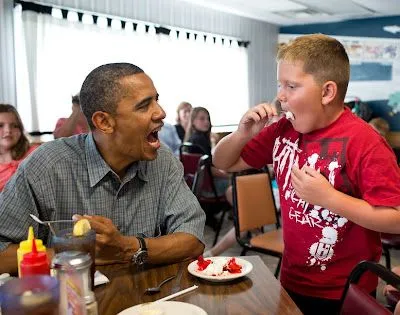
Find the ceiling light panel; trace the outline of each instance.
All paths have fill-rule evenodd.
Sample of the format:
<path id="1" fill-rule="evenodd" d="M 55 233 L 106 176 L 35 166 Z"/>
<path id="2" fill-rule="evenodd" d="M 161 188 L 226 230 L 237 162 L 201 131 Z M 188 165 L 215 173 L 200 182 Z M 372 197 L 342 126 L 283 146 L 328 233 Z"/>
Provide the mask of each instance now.
<path id="1" fill-rule="evenodd" d="M 359 15 L 370 13 L 370 11 L 361 6 L 360 6 L 352 1 L 346 0 L 334 0 L 330 1 L 310 0 L 296 0 L 297 3 L 304 5 L 316 11 L 324 12 L 332 15 L 335 14 L 361 14 Z M 365 0 L 360 0 L 361 3 Z M 381 0 L 374 0 L 379 1 Z"/>
<path id="2" fill-rule="evenodd" d="M 398 0 L 353 0 L 351 1 L 373 11 L 377 12 L 378 14 L 399 15 L 400 15 L 400 1 Z"/>

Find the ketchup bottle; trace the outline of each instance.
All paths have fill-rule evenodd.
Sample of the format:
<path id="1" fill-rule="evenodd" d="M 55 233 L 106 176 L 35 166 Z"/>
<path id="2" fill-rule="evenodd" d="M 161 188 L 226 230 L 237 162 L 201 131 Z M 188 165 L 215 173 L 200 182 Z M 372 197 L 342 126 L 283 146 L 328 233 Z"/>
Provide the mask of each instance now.
<path id="1" fill-rule="evenodd" d="M 32 252 L 24 255 L 20 265 L 21 269 L 21 277 L 33 275 L 50 275 L 50 269 L 48 260 L 46 252 L 39 252 L 37 251 L 35 239 L 32 239 Z"/>

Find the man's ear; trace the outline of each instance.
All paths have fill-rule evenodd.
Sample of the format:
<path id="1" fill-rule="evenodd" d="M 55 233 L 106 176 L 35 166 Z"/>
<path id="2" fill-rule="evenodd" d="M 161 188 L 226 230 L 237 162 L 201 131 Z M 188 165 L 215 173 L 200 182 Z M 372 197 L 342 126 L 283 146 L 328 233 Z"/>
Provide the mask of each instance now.
<path id="1" fill-rule="evenodd" d="M 322 87 L 322 100 L 321 100 L 323 105 L 326 105 L 332 102 L 336 96 L 337 94 L 337 84 L 333 81 L 326 81 Z"/>
<path id="2" fill-rule="evenodd" d="M 98 111 L 92 114 L 92 122 L 97 130 L 101 131 L 103 133 L 109 134 L 113 132 L 114 130 L 115 124 L 115 120 L 112 115 L 106 112 L 100 111 Z"/>

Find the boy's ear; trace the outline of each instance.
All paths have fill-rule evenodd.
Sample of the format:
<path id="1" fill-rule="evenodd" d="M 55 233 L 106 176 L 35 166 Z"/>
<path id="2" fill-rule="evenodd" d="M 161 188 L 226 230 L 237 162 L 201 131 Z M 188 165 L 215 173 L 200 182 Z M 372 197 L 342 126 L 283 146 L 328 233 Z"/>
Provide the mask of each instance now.
<path id="1" fill-rule="evenodd" d="M 329 104 L 330 103 L 333 101 L 337 94 L 337 84 L 333 81 L 326 81 L 322 87 L 322 104 L 325 105 Z"/>
<path id="2" fill-rule="evenodd" d="M 114 130 L 115 124 L 115 120 L 112 115 L 106 112 L 100 111 L 98 111 L 92 114 L 92 123 L 94 124 L 95 128 L 102 132 L 103 133 L 109 134 L 113 132 Z"/>

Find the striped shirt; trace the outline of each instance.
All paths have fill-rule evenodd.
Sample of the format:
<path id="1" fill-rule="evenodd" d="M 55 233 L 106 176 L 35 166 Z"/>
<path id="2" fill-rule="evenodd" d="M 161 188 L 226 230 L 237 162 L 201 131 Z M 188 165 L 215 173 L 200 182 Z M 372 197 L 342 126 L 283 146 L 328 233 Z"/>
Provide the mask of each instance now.
<path id="1" fill-rule="evenodd" d="M 198 202 L 183 179 L 183 168 L 179 160 L 164 146 L 159 149 L 157 158 L 152 161 L 139 161 L 129 167 L 122 182 L 103 159 L 98 150 L 91 134 L 82 134 L 67 138 L 63 138 L 43 144 L 22 162 L 15 175 L 7 184 L 0 196 L 0 251 L 4 250 L 10 243 L 17 243 L 27 238 L 28 226 L 33 225 L 37 237 L 49 244 L 51 236 L 47 227 L 36 224 L 28 214 L 34 214 L 42 220 L 50 220 L 71 219 L 73 214 L 99 215 L 110 218 L 122 234 L 128 236 L 143 234 L 146 238 L 178 232 L 190 233 L 204 243 L 203 238 L 205 215 Z M 54 228 L 67 228 L 69 224 L 60 224 Z"/>

